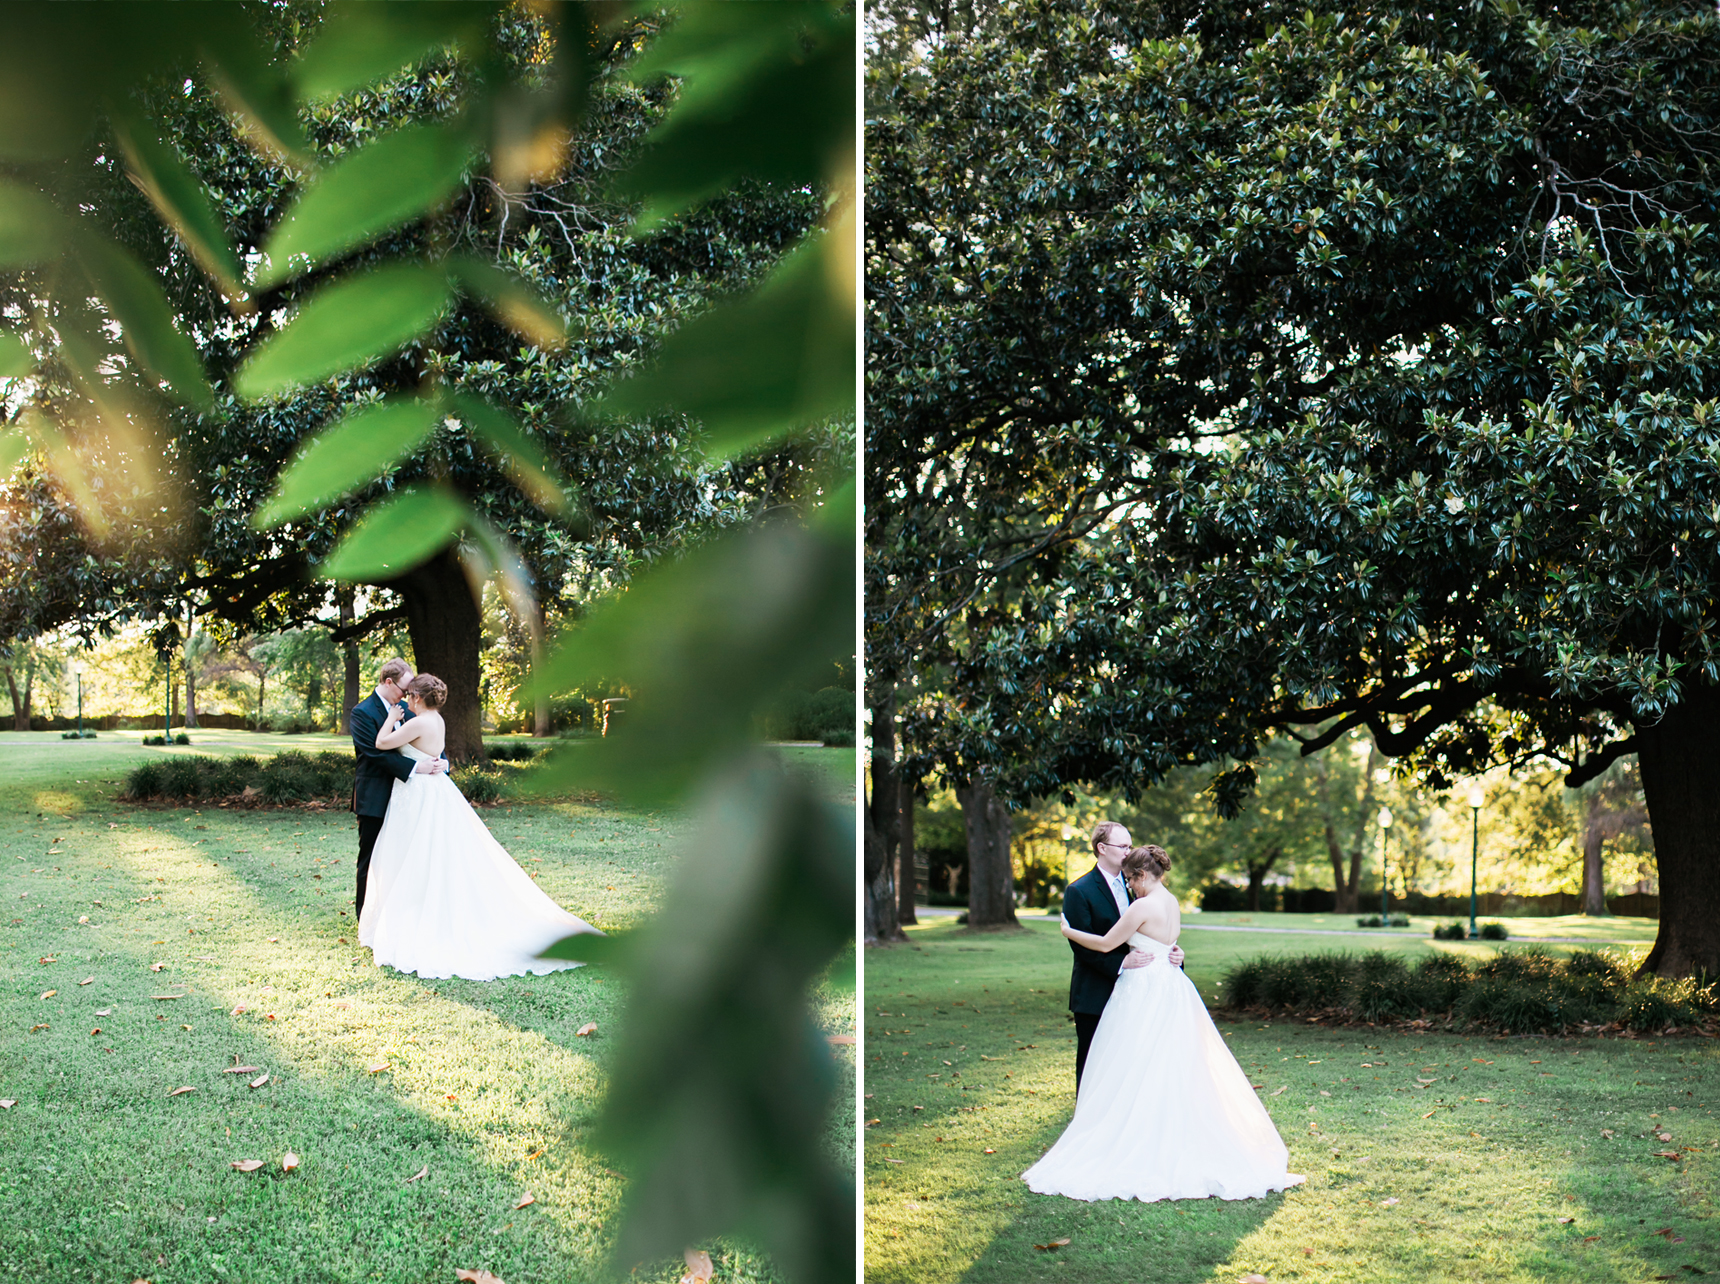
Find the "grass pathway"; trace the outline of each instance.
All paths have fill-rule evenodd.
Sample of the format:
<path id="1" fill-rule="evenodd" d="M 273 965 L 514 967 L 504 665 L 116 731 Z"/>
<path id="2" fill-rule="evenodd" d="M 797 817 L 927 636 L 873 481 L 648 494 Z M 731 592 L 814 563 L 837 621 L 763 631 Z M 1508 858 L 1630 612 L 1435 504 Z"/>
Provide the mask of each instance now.
<path id="1" fill-rule="evenodd" d="M 357 944 L 351 910 L 354 822 L 342 812 L 128 809 L 109 798 L 123 768 L 147 752 L 132 744 L 44 741 L 36 754 L 7 745 L 0 764 L 0 1000 L 0 1098 L 17 1102 L 0 1113 L 0 1255 L 17 1274 L 46 1281 L 452 1280 L 454 1268 L 486 1269 L 510 1282 L 607 1278 L 608 1231 L 625 1183 L 589 1145 L 621 999 L 616 978 L 599 968 L 492 982 L 426 981 L 375 968 Z M 691 830 L 681 817 L 584 802 L 489 809 L 484 816 L 498 838 L 556 900 L 605 929 L 629 928 L 652 911 Z M 771 1278 L 768 1266 L 742 1244 L 713 1245 L 730 1278 Z M 829 1033 L 852 1031 L 852 996 L 820 994 Z M 678 1263 L 645 1263 L 636 1279 L 677 1279 Z M 846 1111 L 832 1124 L 831 1145 L 853 1155 Z M 263 1159 L 261 1170 L 240 1174 L 232 1162 Z M 281 1172 L 285 1152 L 301 1157 L 296 1172 Z M 241 733 L 229 752 L 259 749 Z"/>
<path id="2" fill-rule="evenodd" d="M 1066 1018 L 1069 948 L 1051 923 L 1031 922 L 1020 932 L 973 934 L 944 921 L 910 930 L 910 944 L 869 952 L 866 960 L 865 1171 L 868 1281 L 925 1284 L 1046 1280 L 1229 1284 L 1252 1272 L 1274 1281 L 1610 1281 L 1679 1278 L 1720 1270 L 1720 1229 L 1714 1222 L 1720 1177 L 1720 1052 L 1711 1041 L 1505 1039 L 1326 1028 L 1310 1023 L 1221 1020 L 1219 1026 L 1265 1100 L 1306 1186 L 1260 1202 L 1085 1203 L 1029 1193 L 1018 1177 L 1057 1138 L 1073 1107 L 1073 1031 Z M 1230 963 L 1273 945 L 1264 937 L 1218 934 L 1186 942 L 1191 977 L 1209 997 Z M 1430 951 L 1436 943 L 1418 938 L 1397 948 Z M 1437 943 L 1467 954 L 1484 944 Z M 1066 1248 L 1038 1248 L 1067 1236 Z"/>

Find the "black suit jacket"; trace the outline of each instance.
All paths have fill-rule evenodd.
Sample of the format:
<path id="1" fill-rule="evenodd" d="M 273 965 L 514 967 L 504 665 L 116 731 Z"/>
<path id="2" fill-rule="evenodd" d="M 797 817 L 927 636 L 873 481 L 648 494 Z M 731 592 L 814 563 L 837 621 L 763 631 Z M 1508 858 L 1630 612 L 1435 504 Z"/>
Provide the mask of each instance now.
<path id="1" fill-rule="evenodd" d="M 1073 1013 L 1101 1014 L 1114 988 L 1122 964 L 1131 949 L 1127 942 L 1102 955 L 1072 940 L 1068 942 L 1074 954 L 1069 1003 Z M 1071 927 L 1103 936 L 1121 918 L 1102 870 L 1095 868 L 1072 882 L 1065 893 L 1063 912 Z"/>
<path id="2" fill-rule="evenodd" d="M 360 816 L 380 817 L 386 815 L 394 779 L 406 780 L 416 768 L 416 761 L 398 750 L 378 750 L 375 745 L 376 737 L 388 715 L 387 706 L 374 692 L 349 712 L 349 726 L 357 759 L 352 805 L 352 810 Z M 408 709 L 407 718 L 414 716 Z"/>

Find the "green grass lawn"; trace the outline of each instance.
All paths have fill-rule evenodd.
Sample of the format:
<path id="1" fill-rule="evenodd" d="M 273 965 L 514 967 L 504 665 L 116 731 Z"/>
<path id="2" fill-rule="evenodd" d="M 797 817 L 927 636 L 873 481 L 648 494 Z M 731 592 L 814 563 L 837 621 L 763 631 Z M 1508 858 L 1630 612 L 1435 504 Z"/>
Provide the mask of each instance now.
<path id="1" fill-rule="evenodd" d="M 338 811 L 132 808 L 111 800 L 125 769 L 151 754 L 323 748 L 324 737 L 193 732 L 192 748 L 147 749 L 118 732 L 81 744 L 50 733 L 0 735 L 0 896 L 11 909 L 0 923 L 0 1097 L 17 1103 L 0 1112 L 0 1259 L 15 1275 L 46 1281 L 451 1281 L 455 1268 L 486 1269 L 512 1284 L 606 1278 L 611 1229 L 626 1183 L 588 1143 L 621 1004 L 616 977 L 599 968 L 492 982 L 424 981 L 375 968 L 357 944 L 351 904 L 357 828 Z M 604 929 L 628 929 L 652 912 L 693 827 L 683 816 L 583 801 L 489 808 L 484 817 L 500 841 L 558 902 Z M 726 1278 L 773 1278 L 771 1268 L 743 1243 L 712 1244 Z M 828 1033 L 853 1032 L 853 996 L 828 987 L 817 996 Z M 839 1104 L 829 1137 L 840 1162 L 853 1162 L 852 1116 Z M 853 750 L 841 762 L 807 760 L 839 787 L 852 776 Z M 843 1102 L 853 1099 L 853 1049 L 839 1047 Z M 636 1278 L 675 1280 L 682 1266 L 646 1262 Z M 250 1174 L 230 1166 L 248 1158 L 266 1164 Z M 290 1175 L 279 1164 L 288 1150 L 301 1159 Z"/>
<path id="2" fill-rule="evenodd" d="M 911 929 L 909 944 L 868 951 L 865 963 L 865 1208 L 867 1280 L 925 1284 L 947 1281 L 1227 1281 L 1255 1272 L 1272 1281 L 1634 1281 L 1720 1273 L 1720 1229 L 1714 1222 L 1720 1178 L 1720 1048 L 1705 1040 L 1496 1038 L 1219 1017 L 1219 1026 L 1265 1101 L 1307 1185 L 1257 1202 L 1089 1203 L 1031 1194 L 1018 1178 L 1057 1138 L 1073 1109 L 1073 1028 L 1066 1015 L 1070 952 L 1053 921 L 1029 920 L 1021 931 L 973 934 L 946 919 Z M 1210 1001 L 1226 967 L 1254 953 L 1379 948 L 1380 938 L 1185 932 L 1189 974 Z M 1406 936 L 1388 949 L 1482 953 L 1494 946 Z M 1066 1248 L 1037 1248 L 1068 1236 Z"/>

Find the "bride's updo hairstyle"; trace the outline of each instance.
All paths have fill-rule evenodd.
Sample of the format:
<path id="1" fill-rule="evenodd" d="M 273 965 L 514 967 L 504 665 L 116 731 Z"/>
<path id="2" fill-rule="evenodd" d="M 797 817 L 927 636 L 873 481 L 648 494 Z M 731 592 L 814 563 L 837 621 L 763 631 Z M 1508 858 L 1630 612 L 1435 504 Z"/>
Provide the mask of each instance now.
<path id="1" fill-rule="evenodd" d="M 1160 847 L 1151 844 L 1132 848 L 1121 863 L 1121 872 L 1125 880 L 1130 880 L 1142 873 L 1147 873 L 1158 879 L 1162 879 L 1171 867 L 1171 857 Z"/>
<path id="2" fill-rule="evenodd" d="M 448 689 L 446 683 L 434 675 L 421 672 L 405 685 L 404 690 L 419 697 L 428 708 L 439 709 L 445 702 Z"/>

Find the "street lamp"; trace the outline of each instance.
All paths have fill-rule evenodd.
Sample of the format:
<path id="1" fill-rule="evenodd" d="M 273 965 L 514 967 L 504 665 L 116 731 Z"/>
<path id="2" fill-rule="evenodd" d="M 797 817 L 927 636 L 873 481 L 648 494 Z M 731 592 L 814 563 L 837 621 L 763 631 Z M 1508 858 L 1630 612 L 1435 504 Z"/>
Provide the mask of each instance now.
<path id="1" fill-rule="evenodd" d="M 72 671 L 77 680 L 78 716 L 78 737 L 80 741 L 83 737 L 81 680 L 86 668 L 82 660 L 75 660 L 72 665 Z"/>
<path id="2" fill-rule="evenodd" d="M 1478 821 L 1479 813 L 1484 801 L 1483 791 L 1479 785 L 1473 785 L 1469 791 L 1467 800 L 1472 810 L 1472 876 L 1470 926 L 1469 937 L 1474 940 L 1478 937 L 1477 922 L 1477 872 L 1478 850 Z"/>
<path id="3" fill-rule="evenodd" d="M 1387 926 L 1388 894 L 1388 864 L 1387 859 L 1389 832 L 1393 818 L 1389 807 L 1381 807 L 1378 817 L 1382 838 L 1381 854 L 1382 868 L 1381 915 L 1381 926 Z"/>

